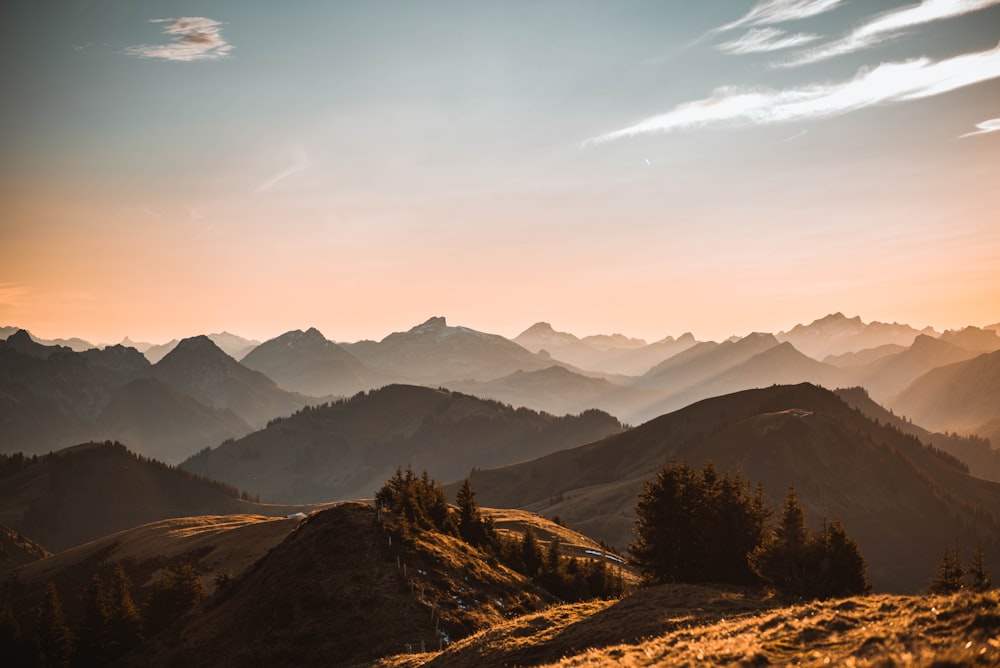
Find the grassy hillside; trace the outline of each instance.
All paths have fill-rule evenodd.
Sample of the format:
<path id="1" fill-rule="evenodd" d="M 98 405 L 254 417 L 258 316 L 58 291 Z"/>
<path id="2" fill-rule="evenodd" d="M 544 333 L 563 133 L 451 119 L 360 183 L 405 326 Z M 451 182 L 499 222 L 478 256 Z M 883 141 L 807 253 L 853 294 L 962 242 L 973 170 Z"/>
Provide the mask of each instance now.
<path id="1" fill-rule="evenodd" d="M 425 666 L 439 668 L 466 666 L 677 666 L 704 665 L 760 666 L 766 665 L 927 666 L 997 665 L 1000 660 L 1000 592 L 928 597 L 882 595 L 791 605 L 734 592 L 687 585 L 667 585 L 637 593 L 619 602 L 597 602 L 557 607 L 512 621 L 456 644 L 445 652 L 395 656 L 376 664 L 384 668 Z"/>
<path id="2" fill-rule="evenodd" d="M 431 649 L 518 616 L 544 608 L 552 599 L 524 578 L 456 538 L 433 532 L 421 534 L 410 545 L 391 541 L 371 506 L 359 503 L 345 503 L 311 516 L 201 613 L 164 634 L 129 660 L 130 665 L 156 666 L 189 665 L 237 666 L 242 665 L 342 665 L 367 664 L 382 657 L 422 647 Z"/>

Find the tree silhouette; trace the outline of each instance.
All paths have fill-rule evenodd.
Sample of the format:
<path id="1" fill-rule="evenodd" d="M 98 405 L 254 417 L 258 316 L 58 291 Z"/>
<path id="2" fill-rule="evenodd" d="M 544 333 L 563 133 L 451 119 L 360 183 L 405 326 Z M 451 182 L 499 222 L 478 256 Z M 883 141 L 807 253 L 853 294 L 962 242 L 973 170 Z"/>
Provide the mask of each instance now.
<path id="1" fill-rule="evenodd" d="M 69 666 L 73 652 L 73 637 L 63 615 L 62 603 L 54 582 L 50 581 L 44 591 L 41 605 L 38 612 L 37 631 L 37 665 L 49 667 L 64 667 Z"/>
<path id="2" fill-rule="evenodd" d="M 655 479 L 646 483 L 636 508 L 635 540 L 628 548 L 633 560 L 640 568 L 646 581 L 651 583 L 674 582 L 719 582 L 742 584 L 756 581 L 747 561 L 747 554 L 760 543 L 770 512 L 764 503 L 761 490 L 752 495 L 748 484 L 737 475 L 719 476 L 711 462 L 698 473 L 684 463 L 672 462 L 659 471 Z"/>
<path id="3" fill-rule="evenodd" d="M 813 531 L 806 525 L 805 516 L 795 489 L 791 488 L 786 497 L 780 519 L 776 527 L 750 555 L 750 564 L 761 579 L 782 594 L 802 598 L 845 596 L 868 593 L 871 589 L 867 576 L 866 563 L 855 541 L 848 537 L 839 519 L 830 523 L 822 533 Z"/>
<path id="4" fill-rule="evenodd" d="M 954 550 L 945 549 L 930 585 L 930 592 L 936 594 L 947 594 L 959 591 L 964 587 L 963 579 L 966 573 L 960 549 L 956 545 Z"/>
<path id="5" fill-rule="evenodd" d="M 977 544 L 977 548 L 973 555 L 973 559 L 968 569 L 968 576 L 971 581 L 969 585 L 972 590 L 978 592 L 983 592 L 992 588 L 991 580 L 985 565 L 985 555 L 981 541 Z"/>

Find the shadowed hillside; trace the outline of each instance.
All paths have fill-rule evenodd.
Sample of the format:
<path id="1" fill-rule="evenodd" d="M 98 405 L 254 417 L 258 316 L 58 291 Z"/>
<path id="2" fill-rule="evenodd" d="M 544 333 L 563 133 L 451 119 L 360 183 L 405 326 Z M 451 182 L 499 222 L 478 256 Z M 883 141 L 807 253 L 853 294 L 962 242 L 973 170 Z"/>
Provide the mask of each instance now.
<path id="1" fill-rule="evenodd" d="M 186 341 L 154 367 L 137 350 L 119 345 L 77 353 L 67 348 L 45 346 L 32 341 L 26 332 L 21 331 L 0 342 L 0 377 L 5 391 L 0 394 L 0 449 L 6 452 L 38 453 L 56 450 L 84 441 L 109 439 L 129 442 L 141 453 L 174 463 L 205 447 L 251 432 L 250 422 L 263 421 L 295 410 L 305 404 L 304 398 L 282 391 L 263 375 L 240 366 L 205 337 Z"/>
<path id="2" fill-rule="evenodd" d="M 57 551 L 125 529 L 161 519 L 203 514 L 259 513 L 259 506 L 240 498 L 240 490 L 133 454 L 121 444 L 106 442 L 80 445 L 46 455 L 27 458 L 20 455 L 0 456 L 0 522 L 32 538 L 51 550 Z"/>
<path id="3" fill-rule="evenodd" d="M 991 433 L 989 424 L 1000 419 L 1000 350 L 933 370 L 918 379 L 908 388 L 891 401 L 893 408 L 923 425 L 940 430 L 955 430 L 963 432 Z"/>
<path id="4" fill-rule="evenodd" d="M 1000 525 L 995 514 L 1000 506 L 1000 485 L 970 477 L 959 462 L 888 425 L 875 423 L 826 390 L 805 384 L 748 391 L 706 400 L 601 441 L 501 469 L 476 471 L 470 479 L 485 505 L 523 508 L 548 515 L 557 514 L 585 533 L 623 548 L 630 540 L 636 501 L 644 483 L 669 459 L 686 460 L 696 467 L 711 459 L 720 471 L 741 471 L 746 479 L 763 484 L 773 508 L 790 485 L 795 485 L 808 515 L 816 523 L 839 516 L 868 559 L 870 577 L 877 590 L 916 591 L 923 587 L 942 549 L 957 540 L 968 548 L 981 538 L 996 567 L 1000 566 Z"/>
<path id="5" fill-rule="evenodd" d="M 50 553 L 43 547 L 19 532 L 15 531 L 4 525 L 0 525 L 0 576 L 4 576 L 9 571 L 20 566 L 48 557 Z"/>
<path id="6" fill-rule="evenodd" d="M 205 335 L 183 340 L 152 368 L 153 376 L 175 389 L 210 407 L 230 410 L 254 427 L 262 427 L 268 420 L 277 416 L 289 414 L 309 403 L 306 398 L 283 390 L 264 374 L 241 365 L 223 351 Z"/>
<path id="7" fill-rule="evenodd" d="M 248 665 L 364 665 L 382 657 L 413 649 L 436 649 L 443 638 L 456 639 L 526 612 L 540 609 L 549 601 L 523 577 L 499 564 L 484 560 L 481 553 L 455 538 L 432 532 L 420 535 L 412 545 L 390 544 L 371 506 L 348 502 L 311 516 L 235 583 L 219 600 L 182 626 L 174 627 L 141 652 L 129 658 L 125 665 L 162 666 L 189 665 L 237 666 Z"/>
<path id="8" fill-rule="evenodd" d="M 268 501 L 301 503 L 371 497 L 377 487 L 401 465 L 433 471 L 447 480 L 466 476 L 473 467 L 498 466 L 598 439 L 622 429 L 617 419 L 596 410 L 577 416 L 558 417 L 457 393 L 415 386 L 393 385 L 328 405 L 306 409 L 288 418 L 274 421 L 265 429 L 196 455 L 182 464 L 182 468 L 238 486 Z"/>

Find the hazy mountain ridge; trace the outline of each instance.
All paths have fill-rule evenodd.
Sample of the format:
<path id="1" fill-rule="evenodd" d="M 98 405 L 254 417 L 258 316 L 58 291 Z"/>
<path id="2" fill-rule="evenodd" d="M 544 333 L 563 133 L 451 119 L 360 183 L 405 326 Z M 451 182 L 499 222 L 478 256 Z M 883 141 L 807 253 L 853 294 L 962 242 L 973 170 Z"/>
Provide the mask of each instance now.
<path id="1" fill-rule="evenodd" d="M 449 326 L 444 317 L 434 317 L 404 332 L 394 332 L 378 342 L 366 341 L 342 345 L 346 350 L 366 365 L 412 381 L 439 383 L 450 380 L 487 380 L 507 375 L 519 370 L 535 370 L 551 366 L 552 361 L 543 356 L 536 355 L 517 344 L 499 335 L 486 333 L 460 326 Z"/>
<path id="2" fill-rule="evenodd" d="M 868 559 L 872 583 L 881 590 L 914 591 L 922 585 L 943 548 L 959 537 L 964 544 L 974 544 L 978 534 L 990 554 L 1000 552 L 1000 525 L 993 509 L 1000 507 L 1000 485 L 971 477 L 953 462 L 892 427 L 874 423 L 827 390 L 806 384 L 748 391 L 705 400 L 615 436 L 593 443 L 500 469 L 475 471 L 471 479 L 484 504 L 522 508 L 559 515 L 590 535 L 623 547 L 629 541 L 635 501 L 643 485 L 668 458 L 684 459 L 697 466 L 712 458 L 719 470 L 741 470 L 748 480 L 763 483 L 775 506 L 788 486 L 794 484 L 812 521 L 839 516 Z"/>
<path id="3" fill-rule="evenodd" d="M 891 404 L 895 410 L 932 429 L 979 433 L 989 429 L 988 425 L 1000 419 L 1000 351 L 982 354 L 966 360 L 932 369 L 916 380 L 904 391 L 892 400 Z"/>
<path id="4" fill-rule="evenodd" d="M 330 404 L 306 409 L 287 418 L 273 421 L 267 428 L 210 450 L 202 451 L 181 464 L 185 469 L 242 487 L 266 500 L 303 502 L 367 498 L 400 466 L 412 465 L 416 471 L 426 469 L 447 480 L 465 477 L 473 467 L 502 465 L 594 440 L 623 429 L 621 424 L 608 414 L 592 410 L 577 416 L 558 417 L 454 392 L 415 386 L 393 385 Z"/>
<path id="5" fill-rule="evenodd" d="M 387 379 L 384 375 L 370 369 L 341 346 L 327 339 L 315 327 L 304 330 L 294 330 L 260 344 L 240 359 L 240 363 L 251 369 L 262 372 L 285 389 L 316 397 L 352 395 L 359 391 L 371 389 L 385 383 Z"/>
<path id="6" fill-rule="evenodd" d="M 0 342 L 0 375 L 5 389 L 0 395 L 0 440 L 4 451 L 46 452 L 84 441 L 109 439 L 126 441 L 144 453 L 174 463 L 204 447 L 250 432 L 252 425 L 295 410 L 308 402 L 305 398 L 282 391 L 263 375 L 242 367 L 206 338 L 200 342 L 189 340 L 155 366 L 136 350 L 119 345 L 77 353 L 65 347 L 47 347 L 33 341 L 23 330 Z"/>
<path id="7" fill-rule="evenodd" d="M 822 359 L 829 355 L 837 355 L 849 352 L 854 352 L 887 344 L 910 346 L 917 335 L 922 334 L 937 336 L 936 332 L 930 327 L 918 330 L 906 324 L 874 322 L 864 323 L 859 316 L 848 318 L 841 313 L 837 312 L 816 320 L 807 325 L 797 325 L 787 332 L 780 332 L 776 335 L 779 341 L 792 343 L 798 350 L 816 359 Z"/>

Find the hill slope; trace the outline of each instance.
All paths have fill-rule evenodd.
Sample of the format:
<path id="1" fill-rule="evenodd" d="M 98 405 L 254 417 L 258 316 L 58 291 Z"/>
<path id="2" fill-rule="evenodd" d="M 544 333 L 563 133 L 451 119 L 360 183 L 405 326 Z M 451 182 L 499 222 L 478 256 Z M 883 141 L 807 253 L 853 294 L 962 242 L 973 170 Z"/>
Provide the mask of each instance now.
<path id="1" fill-rule="evenodd" d="M 126 665 L 161 666 L 192 665 L 234 666 L 249 665 L 368 665 L 378 658 L 419 647 L 438 648 L 437 628 L 453 639 L 498 623 L 508 616 L 540 609 L 546 602 L 523 577 L 500 565 L 484 561 L 481 554 L 456 539 L 436 533 L 422 534 L 409 546 L 388 543 L 371 506 L 347 502 L 309 517 L 232 586 L 225 597 L 180 627 L 174 627 L 139 654 L 130 657 Z"/>
<path id="2" fill-rule="evenodd" d="M 559 418 L 526 409 L 515 409 L 496 402 L 451 392 L 415 386 L 393 385 L 332 404 L 304 410 L 236 441 L 200 453 L 180 465 L 188 470 L 236 485 L 273 502 L 309 502 L 369 497 L 400 466 L 412 465 L 417 472 L 425 468 L 444 479 L 464 478 L 473 467 L 502 465 L 601 438 L 622 428 L 618 420 L 597 411 Z"/>
<path id="3" fill-rule="evenodd" d="M 878 590 L 915 591 L 925 584 L 943 548 L 957 540 L 969 547 L 980 537 L 994 561 L 992 568 L 1000 567 L 1000 526 L 994 510 L 1000 507 L 1000 485 L 971 477 L 953 462 L 890 426 L 874 423 L 827 390 L 805 384 L 748 391 L 706 400 L 601 441 L 501 469 L 476 471 L 470 478 L 483 504 L 519 508 L 559 515 L 584 532 L 623 548 L 629 542 L 635 503 L 643 485 L 667 459 L 685 459 L 697 467 L 711 458 L 719 470 L 741 470 L 746 478 L 763 484 L 775 508 L 791 484 L 797 487 L 800 499 L 813 523 L 839 516 L 868 559 L 870 579 Z"/>
<path id="4" fill-rule="evenodd" d="M 890 402 L 894 409 L 931 428 L 941 430 L 975 431 L 988 423 L 1000 419 L 1000 351 L 981 355 L 969 360 L 933 369 L 913 382 L 909 387 Z"/>
<path id="5" fill-rule="evenodd" d="M 0 522 L 32 538 L 51 550 L 58 551 L 125 529 L 161 519 L 193 515 L 253 512 L 260 507 L 240 499 L 238 490 L 135 455 L 120 444 L 104 443 L 88 443 L 39 457 L 2 456 L 0 462 Z"/>

